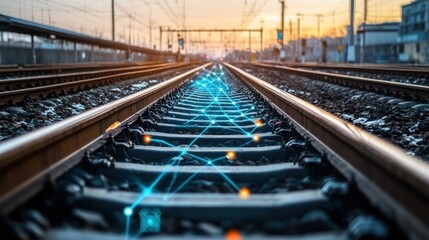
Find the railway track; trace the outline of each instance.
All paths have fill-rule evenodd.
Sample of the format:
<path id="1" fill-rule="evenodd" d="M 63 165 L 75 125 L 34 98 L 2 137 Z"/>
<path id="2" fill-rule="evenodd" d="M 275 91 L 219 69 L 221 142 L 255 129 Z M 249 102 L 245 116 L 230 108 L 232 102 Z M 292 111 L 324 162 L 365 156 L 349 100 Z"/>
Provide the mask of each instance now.
<path id="1" fill-rule="evenodd" d="M 63 64 L 41 65 L 3 65 L 0 69 L 0 80 L 9 79 L 13 79 L 18 78 L 39 76 L 48 75 L 52 75 L 70 73 L 76 72 L 95 71 L 119 68 L 138 66 L 148 66 L 160 63 L 149 62 L 147 63 L 108 63 L 90 64 L 86 63 L 76 64 Z"/>
<path id="2" fill-rule="evenodd" d="M 56 75 L 52 75 L 14 79 L 0 80 L 0 105 L 9 102 L 17 102 L 21 101 L 25 98 L 36 98 L 54 93 L 64 93 L 73 90 L 81 89 L 117 82 L 123 81 L 165 71 L 191 65 L 188 63 L 173 63 L 171 64 L 160 64 L 145 66 L 118 68 L 107 70 L 92 71 L 83 73 L 72 73 Z"/>
<path id="3" fill-rule="evenodd" d="M 311 69 L 324 71 L 335 70 L 343 72 L 350 71 L 361 73 L 366 73 L 381 74 L 381 76 L 394 75 L 404 79 L 409 78 L 416 78 L 429 79 L 429 68 L 426 66 L 418 66 L 395 64 L 336 64 L 324 64 L 302 63 L 290 63 L 268 62 L 262 62 L 268 64 L 283 65 L 289 67 L 296 68 Z"/>
<path id="4" fill-rule="evenodd" d="M 282 70 L 288 73 L 309 77 L 319 80 L 341 85 L 353 87 L 393 96 L 398 96 L 419 101 L 426 102 L 429 98 L 429 86 L 410 84 L 370 78 L 358 77 L 341 74 L 309 70 L 270 64 L 256 63 L 251 63 L 250 65 L 261 67 L 268 69 Z M 402 69 L 398 71 L 404 71 Z"/>
<path id="5" fill-rule="evenodd" d="M 142 91 L 28 134 L 0 144 L 0 171 L 2 231 L 7 237 L 63 239 L 97 239 L 105 237 L 112 239 L 158 238 L 167 239 L 237 239 L 242 236 L 246 239 L 362 239 L 369 237 L 379 239 L 406 238 L 424 238 L 428 236 L 428 166 L 391 145 L 229 64 L 211 66 L 207 64 Z"/>

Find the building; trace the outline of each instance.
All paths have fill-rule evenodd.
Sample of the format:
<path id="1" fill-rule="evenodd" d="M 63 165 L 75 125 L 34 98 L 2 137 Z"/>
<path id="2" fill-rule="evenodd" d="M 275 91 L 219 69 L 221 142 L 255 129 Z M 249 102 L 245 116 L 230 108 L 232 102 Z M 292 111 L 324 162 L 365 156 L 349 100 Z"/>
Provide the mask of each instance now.
<path id="1" fill-rule="evenodd" d="M 359 25 L 357 33 L 356 50 L 356 62 L 371 63 L 393 63 L 397 62 L 398 57 L 397 48 L 397 41 L 399 34 L 400 22 L 386 22 L 388 23 L 374 24 L 363 24 Z"/>
<path id="2" fill-rule="evenodd" d="M 401 62 L 416 63 L 428 63 L 429 61 L 429 0 L 416 0 L 411 3 L 402 6 L 402 21 L 400 27 L 400 31 L 398 39 L 399 44 L 398 48 L 399 54 L 399 59 Z"/>

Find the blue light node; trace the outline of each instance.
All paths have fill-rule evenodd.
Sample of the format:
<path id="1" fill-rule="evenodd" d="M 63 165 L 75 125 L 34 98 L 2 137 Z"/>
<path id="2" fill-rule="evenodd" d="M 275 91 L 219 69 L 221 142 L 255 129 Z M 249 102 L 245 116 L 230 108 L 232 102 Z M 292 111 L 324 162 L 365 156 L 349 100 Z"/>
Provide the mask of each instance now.
<path id="1" fill-rule="evenodd" d="M 208 164 L 211 165 L 212 165 L 212 161 L 208 161 Z"/>
<path id="2" fill-rule="evenodd" d="M 218 101 L 218 98 L 214 98 L 214 101 Z"/>
<path id="3" fill-rule="evenodd" d="M 131 216 L 133 213 L 133 211 L 131 207 L 128 207 L 124 208 L 123 212 L 125 216 Z"/>
<path id="4" fill-rule="evenodd" d="M 211 123 L 214 124 L 215 122 L 215 120 L 212 120 Z"/>
<path id="5" fill-rule="evenodd" d="M 146 195 L 150 195 L 151 193 L 151 189 L 150 188 L 146 188 L 144 191 L 145 196 Z"/>
<path id="6" fill-rule="evenodd" d="M 244 115 L 245 114 L 241 113 L 241 117 L 244 117 Z"/>
<path id="7" fill-rule="evenodd" d="M 205 112 L 205 110 L 203 109 L 201 109 L 201 112 Z"/>

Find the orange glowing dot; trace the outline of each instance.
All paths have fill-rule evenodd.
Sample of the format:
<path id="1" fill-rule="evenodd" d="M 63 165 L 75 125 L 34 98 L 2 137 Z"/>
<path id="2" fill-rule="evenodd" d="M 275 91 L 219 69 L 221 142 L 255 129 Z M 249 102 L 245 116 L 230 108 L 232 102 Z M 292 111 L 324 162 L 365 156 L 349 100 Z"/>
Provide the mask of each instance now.
<path id="1" fill-rule="evenodd" d="M 247 188 L 244 187 L 240 189 L 239 194 L 240 198 L 244 200 L 248 199 L 250 196 L 250 190 Z"/>
<path id="2" fill-rule="evenodd" d="M 254 142 L 259 142 L 260 140 L 260 136 L 258 135 L 253 135 L 253 138 Z"/>
<path id="3" fill-rule="evenodd" d="M 117 128 L 119 126 L 120 126 L 121 123 L 118 121 L 115 122 L 108 127 L 105 131 L 106 133 Z"/>
<path id="4" fill-rule="evenodd" d="M 143 138 L 144 143 L 149 144 L 151 141 L 151 136 L 149 135 L 145 135 Z"/>
<path id="5" fill-rule="evenodd" d="M 236 157 L 236 153 L 233 151 L 228 151 L 226 155 L 226 157 L 230 160 L 234 160 Z"/>
<path id="6" fill-rule="evenodd" d="M 258 127 L 263 126 L 263 122 L 259 119 L 258 119 L 254 121 L 256 122 L 255 123 Z"/>
<path id="7" fill-rule="evenodd" d="M 240 232 L 236 230 L 230 230 L 226 233 L 225 240 L 242 240 L 242 238 Z"/>

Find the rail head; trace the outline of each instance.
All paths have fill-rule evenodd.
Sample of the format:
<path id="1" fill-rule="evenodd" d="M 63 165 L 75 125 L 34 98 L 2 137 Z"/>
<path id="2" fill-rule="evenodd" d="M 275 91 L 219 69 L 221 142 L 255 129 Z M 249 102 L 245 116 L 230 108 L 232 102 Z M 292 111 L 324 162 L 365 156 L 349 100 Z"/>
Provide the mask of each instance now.
<path id="1" fill-rule="evenodd" d="M 343 172 L 349 172 L 348 178 L 356 182 L 363 192 L 376 204 L 385 211 L 393 211 L 386 214 L 409 227 L 408 231 L 414 231 L 421 236 L 429 237 L 429 203 L 429 165 L 418 159 L 410 156 L 397 147 L 313 105 L 308 103 L 301 99 L 283 91 L 272 85 L 232 65 L 225 63 L 227 67 L 249 85 L 260 93 L 275 106 L 284 112 L 337 155 L 343 163 L 339 165 L 336 161 L 331 162 L 338 167 L 350 166 Z M 374 191 L 381 194 L 381 198 L 373 195 Z M 372 189 L 361 189 L 369 185 Z M 384 202 L 385 198 L 389 201 Z"/>
<path id="2" fill-rule="evenodd" d="M 106 129 L 112 124 L 118 121 L 122 123 L 132 115 L 141 111 L 161 97 L 175 89 L 201 70 L 209 66 L 212 63 L 207 63 L 149 88 L 96 108 L 87 111 L 75 116 L 6 141 L 0 144 L 0 201 L 1 211 L 5 210 L 4 205 L 25 187 L 43 172 L 48 170 L 81 148 L 87 145 L 104 134 Z"/>

